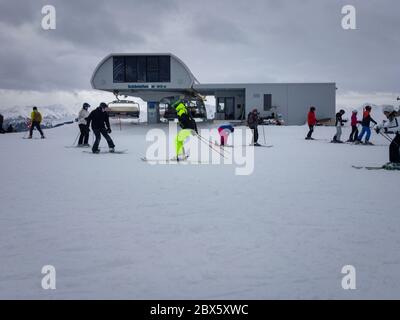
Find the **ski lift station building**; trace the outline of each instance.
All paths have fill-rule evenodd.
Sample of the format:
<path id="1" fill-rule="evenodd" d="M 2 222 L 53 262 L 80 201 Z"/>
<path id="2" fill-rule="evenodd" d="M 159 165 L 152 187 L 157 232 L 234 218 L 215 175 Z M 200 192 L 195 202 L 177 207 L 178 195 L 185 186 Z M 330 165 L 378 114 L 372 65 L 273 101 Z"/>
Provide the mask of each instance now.
<path id="1" fill-rule="evenodd" d="M 336 83 L 213 83 L 203 84 L 199 82 L 185 63 L 173 54 L 110 54 L 99 63 L 94 72 L 90 83 L 94 89 L 112 92 L 117 95 L 139 97 L 147 102 L 148 123 L 156 123 L 160 121 L 160 104 L 167 104 L 178 98 L 195 99 L 201 96 L 215 96 L 216 106 L 215 119 L 232 121 L 245 119 L 250 111 L 257 108 L 262 116 L 269 116 L 273 113 L 280 114 L 287 125 L 304 125 L 309 107 L 316 106 L 319 119 L 331 119 L 335 117 L 336 99 Z"/>

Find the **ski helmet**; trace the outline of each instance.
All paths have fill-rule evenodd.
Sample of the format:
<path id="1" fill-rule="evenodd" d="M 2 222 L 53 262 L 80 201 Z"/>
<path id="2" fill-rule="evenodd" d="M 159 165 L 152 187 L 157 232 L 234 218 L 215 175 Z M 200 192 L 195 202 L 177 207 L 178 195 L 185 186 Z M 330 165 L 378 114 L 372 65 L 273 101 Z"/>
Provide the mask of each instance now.
<path id="1" fill-rule="evenodd" d="M 108 105 L 106 103 L 102 102 L 101 104 L 100 102 L 100 108 L 106 109 L 107 107 L 108 109 Z"/>
<path id="2" fill-rule="evenodd" d="M 394 106 L 390 105 L 384 105 L 382 109 L 383 111 L 383 113 L 391 113 L 395 111 L 395 110 Z"/>
<path id="3" fill-rule="evenodd" d="M 33 108 L 34 111 L 37 111 L 38 109 L 35 105 Z"/>
<path id="4" fill-rule="evenodd" d="M 84 109 L 86 109 L 90 108 L 90 105 L 88 103 L 84 103 L 83 106 Z"/>

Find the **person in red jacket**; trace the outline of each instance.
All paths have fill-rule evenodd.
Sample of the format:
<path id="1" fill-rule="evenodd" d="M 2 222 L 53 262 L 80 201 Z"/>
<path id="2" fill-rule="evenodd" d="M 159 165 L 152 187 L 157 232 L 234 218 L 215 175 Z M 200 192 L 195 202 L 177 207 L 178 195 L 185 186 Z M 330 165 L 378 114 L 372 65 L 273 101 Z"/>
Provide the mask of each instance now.
<path id="1" fill-rule="evenodd" d="M 358 128 L 358 124 L 361 123 L 357 118 L 358 112 L 357 110 L 353 110 L 352 112 L 351 123 L 352 130 L 349 138 L 347 142 L 354 142 L 357 140 L 359 132 Z"/>
<path id="2" fill-rule="evenodd" d="M 312 137 L 313 131 L 314 133 L 314 128 L 317 123 L 316 114 L 315 115 L 316 108 L 312 106 L 308 114 L 308 121 L 309 131 L 307 135 L 306 140 L 314 140 Z"/>

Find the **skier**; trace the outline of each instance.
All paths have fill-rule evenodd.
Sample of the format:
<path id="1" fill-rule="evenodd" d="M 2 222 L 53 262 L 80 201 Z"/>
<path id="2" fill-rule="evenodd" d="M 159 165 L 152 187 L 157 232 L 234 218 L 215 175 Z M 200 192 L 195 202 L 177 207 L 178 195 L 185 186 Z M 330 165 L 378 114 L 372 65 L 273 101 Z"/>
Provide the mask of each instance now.
<path id="1" fill-rule="evenodd" d="M 227 143 L 229 135 L 234 132 L 234 127 L 231 125 L 223 125 L 219 127 L 218 130 L 220 137 L 220 145 L 223 146 Z"/>
<path id="2" fill-rule="evenodd" d="M 253 131 L 253 146 L 261 146 L 258 142 L 259 133 L 258 132 L 258 126 L 261 122 L 262 120 L 260 119 L 258 110 L 255 108 L 253 111 L 248 114 L 248 118 L 247 120 L 249 128 Z"/>
<path id="3" fill-rule="evenodd" d="M 115 146 L 113 141 L 109 135 L 112 131 L 110 126 L 109 117 L 106 111 L 107 107 L 106 103 L 102 102 L 99 107 L 92 111 L 86 119 L 88 128 L 91 125 L 94 134 L 96 139 L 92 148 L 92 153 L 100 153 L 99 145 L 101 138 L 101 134 L 105 138 L 109 147 L 109 152 L 112 153 L 115 151 Z"/>
<path id="4" fill-rule="evenodd" d="M 362 130 L 356 142 L 354 143 L 359 144 L 363 143 L 362 142 L 363 137 L 366 133 L 365 145 L 371 145 L 373 144 L 369 141 L 371 134 L 370 123 L 373 122 L 377 126 L 377 122 L 372 118 L 370 114 L 372 109 L 371 106 L 366 106 L 363 114 L 363 118 L 361 123 L 362 127 Z"/>
<path id="5" fill-rule="evenodd" d="M 357 110 L 353 110 L 352 112 L 351 123 L 352 130 L 349 138 L 347 142 L 355 142 L 358 138 L 359 131 L 358 129 L 358 125 L 360 122 L 357 118 L 358 111 Z"/>
<path id="6" fill-rule="evenodd" d="M 343 116 L 345 113 L 345 111 L 344 110 L 340 110 L 336 115 L 336 124 L 335 122 L 336 130 L 336 134 L 333 138 L 332 143 L 343 143 L 341 140 L 342 131 L 342 127 L 347 120 L 343 120 Z"/>
<path id="7" fill-rule="evenodd" d="M 174 160 L 180 161 L 181 160 L 186 160 L 188 156 L 185 154 L 184 145 L 185 142 L 190 136 L 198 134 L 198 131 L 196 123 L 194 119 L 191 115 L 186 106 L 182 100 L 178 100 L 171 105 L 176 110 L 178 117 L 178 123 L 182 130 L 178 134 L 175 140 L 176 150 L 176 157 Z"/>
<path id="8" fill-rule="evenodd" d="M 385 134 L 391 134 L 395 135 L 395 136 L 390 145 L 389 150 L 389 160 L 390 162 L 383 166 L 384 169 L 393 170 L 400 170 L 400 109 L 397 113 L 393 106 L 384 106 L 383 111 L 388 120 L 389 121 L 384 121 L 381 125 L 377 126 L 376 131 L 379 134 L 383 129 Z"/>
<path id="9" fill-rule="evenodd" d="M 78 147 L 89 147 L 90 145 L 88 144 L 89 138 L 89 134 L 90 130 L 86 119 L 89 117 L 89 113 L 88 108 L 89 110 L 90 106 L 88 103 L 84 103 L 83 106 L 78 115 L 78 123 L 80 131 L 80 136 L 78 142 Z"/>
<path id="10" fill-rule="evenodd" d="M 2 114 L 0 114 L 0 132 L 1 134 L 5 133 L 4 129 L 3 128 L 3 124 L 4 118 Z"/>
<path id="11" fill-rule="evenodd" d="M 315 115 L 316 108 L 312 106 L 309 111 L 307 118 L 307 122 L 309 127 L 309 131 L 305 139 L 308 140 L 314 140 L 312 137 L 312 135 L 314 131 L 314 127 L 315 127 L 317 123 L 316 114 Z"/>
<path id="12" fill-rule="evenodd" d="M 42 121 L 42 116 L 37 107 L 35 105 L 31 114 L 31 124 L 30 128 L 29 135 L 28 139 L 32 139 L 33 131 L 35 127 L 39 132 L 41 135 L 41 139 L 44 139 L 45 137 L 42 130 L 40 125 Z"/>

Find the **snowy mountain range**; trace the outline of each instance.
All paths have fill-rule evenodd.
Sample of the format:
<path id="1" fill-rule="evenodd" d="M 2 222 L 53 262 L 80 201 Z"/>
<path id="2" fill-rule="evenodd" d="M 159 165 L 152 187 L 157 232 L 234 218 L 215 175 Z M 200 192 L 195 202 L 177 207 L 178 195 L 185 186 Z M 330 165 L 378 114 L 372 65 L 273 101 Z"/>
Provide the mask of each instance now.
<path id="1" fill-rule="evenodd" d="M 53 104 L 55 105 L 43 106 L 39 106 L 38 108 L 41 113 L 43 117 L 43 121 L 42 125 L 46 128 L 50 128 L 68 122 L 73 121 L 76 117 L 79 111 L 80 105 L 70 106 L 65 106 L 61 104 Z M 11 124 L 16 131 L 23 131 L 27 130 L 28 126 L 27 126 L 33 106 L 14 106 L 0 109 L 0 113 L 4 116 L 4 122 L 3 127 L 6 128 Z"/>

